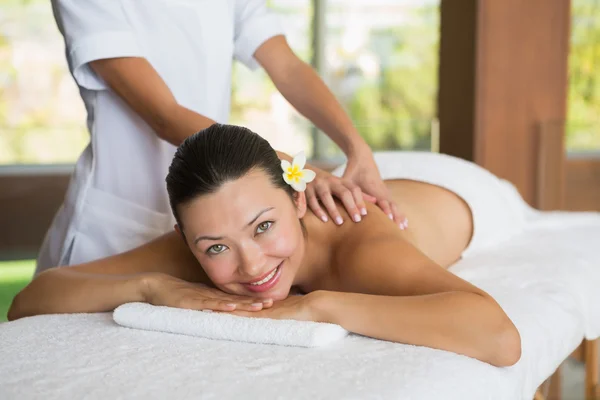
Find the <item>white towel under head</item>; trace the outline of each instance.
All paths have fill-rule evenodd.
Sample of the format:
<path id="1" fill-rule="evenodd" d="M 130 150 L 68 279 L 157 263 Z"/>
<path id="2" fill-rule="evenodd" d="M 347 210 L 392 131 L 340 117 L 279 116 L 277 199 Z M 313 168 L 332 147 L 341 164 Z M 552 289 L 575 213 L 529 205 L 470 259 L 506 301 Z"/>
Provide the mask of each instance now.
<path id="1" fill-rule="evenodd" d="M 348 331 L 336 324 L 307 321 L 283 320 L 244 317 L 220 312 L 208 312 L 159 306 L 136 302 L 124 304 L 115 309 L 113 313 L 113 319 L 117 324 L 131 328 L 195 336 L 212 339 L 290 346 L 307 347 L 321 347 L 344 338 L 348 335 Z"/>

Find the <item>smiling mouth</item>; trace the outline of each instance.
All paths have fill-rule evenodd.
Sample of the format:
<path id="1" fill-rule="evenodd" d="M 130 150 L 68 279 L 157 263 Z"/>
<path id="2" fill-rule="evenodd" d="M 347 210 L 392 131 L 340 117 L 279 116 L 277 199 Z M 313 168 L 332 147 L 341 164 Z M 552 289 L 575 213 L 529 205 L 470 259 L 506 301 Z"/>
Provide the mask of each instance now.
<path id="1" fill-rule="evenodd" d="M 258 280 L 257 281 L 244 283 L 244 285 L 250 290 L 256 292 L 260 292 L 268 290 L 274 286 L 278 282 L 281 275 L 281 271 L 283 262 L 283 260 L 277 267 L 265 276 Z"/>
<path id="2" fill-rule="evenodd" d="M 249 283 L 247 284 L 254 286 L 259 286 L 271 280 L 275 275 L 278 270 L 279 266 L 278 266 L 270 273 L 264 278 L 260 280 L 255 282 Z"/>

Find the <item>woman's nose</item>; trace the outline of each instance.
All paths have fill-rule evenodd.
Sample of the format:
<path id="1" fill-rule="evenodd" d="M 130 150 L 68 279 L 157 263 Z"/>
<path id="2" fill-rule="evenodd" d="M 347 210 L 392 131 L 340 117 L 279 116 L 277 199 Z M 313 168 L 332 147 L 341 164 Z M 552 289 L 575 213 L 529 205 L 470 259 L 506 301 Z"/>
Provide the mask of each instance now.
<path id="1" fill-rule="evenodd" d="M 250 277 L 254 277 L 259 275 L 263 272 L 264 258 L 264 254 L 259 246 L 255 244 L 250 244 L 242 247 L 240 253 L 240 266 L 243 274 Z"/>

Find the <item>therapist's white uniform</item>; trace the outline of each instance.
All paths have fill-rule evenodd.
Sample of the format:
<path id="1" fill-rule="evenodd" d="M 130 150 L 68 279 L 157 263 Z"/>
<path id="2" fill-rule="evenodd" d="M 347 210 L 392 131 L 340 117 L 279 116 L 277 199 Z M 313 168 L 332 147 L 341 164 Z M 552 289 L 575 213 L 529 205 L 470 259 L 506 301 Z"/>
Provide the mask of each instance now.
<path id="1" fill-rule="evenodd" d="M 94 60 L 118 57 L 144 57 L 152 64 L 173 93 L 179 104 L 221 123 L 227 122 L 230 110 L 231 72 L 234 57 L 252 69 L 259 66 L 253 56 L 256 49 L 269 38 L 283 33 L 274 15 L 270 14 L 262 0 L 53 0 L 52 4 L 57 24 L 65 39 L 67 60 L 72 74 L 77 83 L 88 113 L 87 124 L 90 134 L 90 143 L 79 158 L 64 203 L 56 215 L 42 246 L 38 259 L 37 273 L 54 266 L 82 263 L 122 252 L 140 245 L 172 229 L 174 223 L 167 196 L 165 178 L 174 153 L 175 147 L 157 137 L 151 128 L 133 111 L 91 70 L 89 63 Z"/>

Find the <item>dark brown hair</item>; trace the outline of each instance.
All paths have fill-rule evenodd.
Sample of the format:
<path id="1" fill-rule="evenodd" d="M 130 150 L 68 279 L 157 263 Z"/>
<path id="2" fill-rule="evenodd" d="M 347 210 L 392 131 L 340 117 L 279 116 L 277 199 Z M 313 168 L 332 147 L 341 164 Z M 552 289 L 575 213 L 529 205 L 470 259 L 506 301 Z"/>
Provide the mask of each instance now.
<path id="1" fill-rule="evenodd" d="M 178 148 L 171 164 L 166 178 L 167 190 L 172 211 L 178 224 L 182 227 L 178 212 L 178 207 L 200 196 L 216 192 L 224 183 L 238 179 L 254 169 L 259 168 L 265 172 L 274 186 L 283 189 L 292 197 L 295 192 L 293 188 L 284 181 L 282 175 L 281 162 L 276 153 L 267 140 L 247 128 L 231 125 L 215 124 L 190 136 Z"/>

